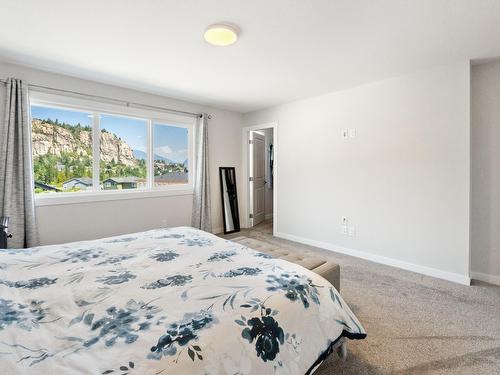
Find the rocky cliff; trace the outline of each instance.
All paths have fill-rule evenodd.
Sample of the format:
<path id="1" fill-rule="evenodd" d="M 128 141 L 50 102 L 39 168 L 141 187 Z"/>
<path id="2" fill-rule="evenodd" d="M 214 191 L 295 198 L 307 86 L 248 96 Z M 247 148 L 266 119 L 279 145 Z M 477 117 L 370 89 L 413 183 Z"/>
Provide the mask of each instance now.
<path id="1" fill-rule="evenodd" d="M 62 153 L 75 153 L 79 155 L 91 157 L 92 153 L 92 130 L 87 127 L 73 127 L 69 125 L 61 124 L 51 124 L 39 119 L 33 119 L 32 124 L 32 151 L 35 158 L 49 153 L 60 157 Z M 108 162 L 115 161 L 115 163 L 123 164 L 127 166 L 137 166 L 138 160 L 133 156 L 133 151 L 128 144 L 112 133 L 102 131 L 100 134 L 100 154 L 101 160 Z"/>

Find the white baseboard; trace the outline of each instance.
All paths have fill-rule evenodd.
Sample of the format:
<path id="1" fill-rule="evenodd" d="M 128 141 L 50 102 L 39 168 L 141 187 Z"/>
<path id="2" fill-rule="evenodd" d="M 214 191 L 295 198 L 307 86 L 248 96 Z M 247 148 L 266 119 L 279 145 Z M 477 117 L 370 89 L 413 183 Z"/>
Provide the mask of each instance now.
<path id="1" fill-rule="evenodd" d="M 470 285 L 470 277 L 463 275 L 411 263 L 370 253 L 363 251 L 351 249 L 328 243 L 305 238 L 280 232 L 276 232 L 274 235 L 281 238 L 320 248 L 348 255 L 367 260 L 386 265 L 395 267 L 425 275 L 434 277 L 461 284 L 466 285 Z"/>
<path id="2" fill-rule="evenodd" d="M 493 275 L 476 272 L 471 271 L 471 278 L 492 284 L 500 286 L 500 276 Z"/>
<path id="3" fill-rule="evenodd" d="M 272 213 L 270 214 L 266 214 L 265 216 L 265 220 L 268 220 L 273 218 L 273 214 Z"/>

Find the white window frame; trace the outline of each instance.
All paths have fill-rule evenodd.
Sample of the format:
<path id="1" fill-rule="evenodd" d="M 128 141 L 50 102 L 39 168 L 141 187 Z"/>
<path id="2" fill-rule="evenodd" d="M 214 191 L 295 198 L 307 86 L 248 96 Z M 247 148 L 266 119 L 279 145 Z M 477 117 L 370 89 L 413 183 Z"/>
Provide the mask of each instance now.
<path id="1" fill-rule="evenodd" d="M 192 195 L 194 187 L 193 179 L 195 174 L 194 165 L 195 158 L 194 151 L 194 136 L 195 118 L 139 108 L 135 108 L 103 102 L 53 94 L 41 91 L 30 91 L 29 100 L 31 117 L 31 106 L 41 106 L 86 112 L 92 113 L 93 167 L 93 185 L 92 190 L 83 192 L 70 192 L 47 194 L 35 194 L 35 206 L 41 206 L 114 200 L 147 198 L 166 196 Z M 120 190 L 100 190 L 99 171 L 100 153 L 95 151 L 100 149 L 100 120 L 99 115 L 112 115 L 133 118 L 147 121 L 147 182 L 144 188 Z M 188 129 L 188 183 L 169 186 L 155 187 L 154 182 L 153 155 L 153 123 L 184 128 Z"/>

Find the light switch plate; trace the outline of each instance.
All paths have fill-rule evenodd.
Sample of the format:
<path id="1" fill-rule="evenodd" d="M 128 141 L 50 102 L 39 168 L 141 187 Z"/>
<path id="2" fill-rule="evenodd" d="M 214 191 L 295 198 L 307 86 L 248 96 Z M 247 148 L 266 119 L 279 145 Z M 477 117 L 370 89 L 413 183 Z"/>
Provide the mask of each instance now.
<path id="1" fill-rule="evenodd" d="M 342 225 L 345 226 L 348 224 L 348 218 L 346 216 L 342 216 Z"/>
<path id="2" fill-rule="evenodd" d="M 350 130 L 349 128 L 349 137 L 351 138 L 355 138 L 356 136 L 356 130 L 355 128 L 351 128 Z"/>
<path id="3" fill-rule="evenodd" d="M 345 141 L 346 140 L 349 138 L 349 130 L 347 129 L 343 129 L 342 132 L 342 137 Z"/>

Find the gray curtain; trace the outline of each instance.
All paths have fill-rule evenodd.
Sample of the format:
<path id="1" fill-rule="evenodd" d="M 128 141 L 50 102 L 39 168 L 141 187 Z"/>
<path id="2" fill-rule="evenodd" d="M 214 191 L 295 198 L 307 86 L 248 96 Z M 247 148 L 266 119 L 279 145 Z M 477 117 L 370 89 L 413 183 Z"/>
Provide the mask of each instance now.
<path id="1" fill-rule="evenodd" d="M 8 242 L 8 247 L 13 248 L 31 247 L 38 245 L 38 238 L 35 221 L 33 183 L 31 159 L 31 140 L 28 110 L 28 95 L 27 84 L 20 80 L 9 78 L 6 83 L 5 104 L 5 112 L 0 124 L 0 216 L 10 216 L 9 231 L 14 235 Z"/>
<path id="2" fill-rule="evenodd" d="M 210 196 L 209 170 L 208 149 L 208 114 L 203 114 L 196 124 L 195 131 L 195 140 L 194 144 L 195 150 L 195 165 L 194 190 L 192 220 L 192 226 L 208 232 L 212 231 L 211 215 Z"/>

